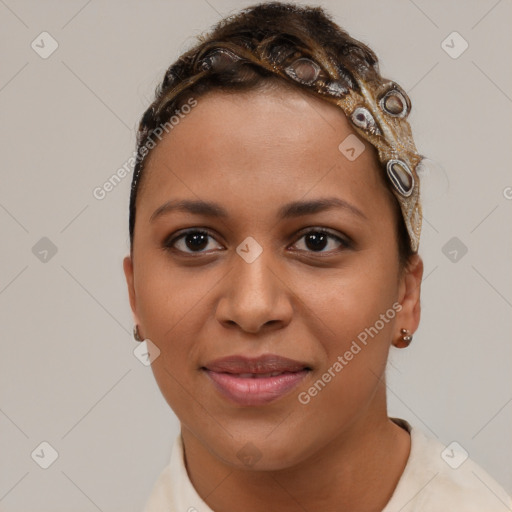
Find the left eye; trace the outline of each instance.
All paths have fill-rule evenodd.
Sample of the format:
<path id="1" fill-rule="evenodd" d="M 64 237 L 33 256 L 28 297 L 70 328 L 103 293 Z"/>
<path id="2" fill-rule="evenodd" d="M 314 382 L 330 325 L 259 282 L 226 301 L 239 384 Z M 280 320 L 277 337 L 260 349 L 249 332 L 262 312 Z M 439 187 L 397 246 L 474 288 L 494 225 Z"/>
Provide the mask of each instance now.
<path id="1" fill-rule="evenodd" d="M 323 250 L 329 243 L 329 239 L 333 240 L 338 243 L 338 247 L 348 247 L 348 243 L 341 238 L 323 229 L 317 228 L 307 232 L 303 234 L 299 240 L 304 239 L 304 245 L 308 248 L 305 250 L 309 250 L 312 252 L 332 252 Z M 335 252 L 336 248 L 333 249 Z"/>

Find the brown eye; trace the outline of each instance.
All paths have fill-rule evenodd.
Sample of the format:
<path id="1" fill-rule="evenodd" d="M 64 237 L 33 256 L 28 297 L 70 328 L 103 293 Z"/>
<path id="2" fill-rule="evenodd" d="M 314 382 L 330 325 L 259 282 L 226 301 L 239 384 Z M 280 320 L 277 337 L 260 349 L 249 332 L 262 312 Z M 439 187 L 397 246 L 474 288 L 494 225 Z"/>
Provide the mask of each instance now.
<path id="1" fill-rule="evenodd" d="M 212 235 L 207 231 L 195 229 L 191 229 L 184 232 L 178 236 L 173 237 L 164 243 L 164 248 L 168 250 L 175 250 L 175 251 L 187 254 L 201 254 L 205 252 L 204 249 L 208 247 L 209 243 L 209 239 L 214 239 Z"/>
<path id="2" fill-rule="evenodd" d="M 349 243 L 341 238 L 341 237 L 334 234 L 324 228 L 313 228 L 303 234 L 294 245 L 298 245 L 301 240 L 305 249 L 301 248 L 298 250 L 303 250 L 312 253 L 333 253 L 338 252 L 349 247 Z M 331 249 L 327 251 L 323 250 L 329 246 L 329 241 L 332 241 L 338 246 Z"/>
<path id="3" fill-rule="evenodd" d="M 354 124 L 360 128 L 373 134 L 380 135 L 381 133 L 373 116 L 365 107 L 357 107 L 351 115 L 351 119 Z"/>

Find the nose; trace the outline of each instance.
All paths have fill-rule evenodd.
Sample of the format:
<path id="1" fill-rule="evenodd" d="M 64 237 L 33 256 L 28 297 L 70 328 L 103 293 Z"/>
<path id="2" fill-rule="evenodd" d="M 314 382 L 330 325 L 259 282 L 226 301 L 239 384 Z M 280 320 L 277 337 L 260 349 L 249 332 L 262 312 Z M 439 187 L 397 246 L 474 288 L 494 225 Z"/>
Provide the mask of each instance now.
<path id="1" fill-rule="evenodd" d="M 257 259 L 249 263 L 237 254 L 233 255 L 234 261 L 232 270 L 227 276 L 217 308 L 216 313 L 217 320 L 227 327 L 233 328 L 237 326 L 245 332 L 254 334 L 263 331 L 283 328 L 291 321 L 293 310 L 291 300 L 292 294 L 289 286 L 285 281 L 282 270 L 280 271 L 274 259 L 269 254 L 269 250 L 264 250 Z"/>

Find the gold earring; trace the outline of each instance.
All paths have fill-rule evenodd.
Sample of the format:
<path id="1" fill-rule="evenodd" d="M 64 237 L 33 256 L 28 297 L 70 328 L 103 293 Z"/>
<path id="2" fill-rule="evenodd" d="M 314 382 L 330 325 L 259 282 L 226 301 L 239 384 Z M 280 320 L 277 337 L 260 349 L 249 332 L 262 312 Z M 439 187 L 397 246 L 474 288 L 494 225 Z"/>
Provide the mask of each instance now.
<path id="1" fill-rule="evenodd" d="M 411 335 L 409 330 L 402 328 L 400 332 L 401 332 L 401 336 L 396 345 L 399 348 L 404 348 L 408 346 L 411 342 L 413 338 L 413 336 Z"/>
<path id="2" fill-rule="evenodd" d="M 140 333 L 139 335 L 138 325 L 136 324 L 133 329 L 133 336 L 136 341 L 140 342 L 144 341 L 142 337 L 141 339 Z"/>

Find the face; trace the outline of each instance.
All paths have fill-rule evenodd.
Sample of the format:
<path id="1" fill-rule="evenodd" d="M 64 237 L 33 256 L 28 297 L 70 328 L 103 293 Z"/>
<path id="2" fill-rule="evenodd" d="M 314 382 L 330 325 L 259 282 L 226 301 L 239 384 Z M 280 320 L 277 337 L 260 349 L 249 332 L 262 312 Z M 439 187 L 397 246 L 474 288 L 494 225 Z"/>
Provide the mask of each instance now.
<path id="1" fill-rule="evenodd" d="M 352 162 L 337 149 L 343 139 L 355 133 L 340 108 L 300 92 L 276 91 L 229 94 L 217 92 L 198 98 L 198 105 L 154 148 L 146 165 L 144 186 L 138 198 L 132 258 L 126 257 L 124 263 L 132 310 L 142 336 L 151 340 L 161 351 L 151 366 L 162 394 L 177 415 L 187 436 L 196 440 L 214 456 L 228 464 L 243 467 L 243 446 L 262 455 L 260 468 L 277 469 L 296 465 L 333 443 L 349 438 L 356 425 L 371 425 L 386 414 L 383 376 L 390 345 L 404 326 L 413 332 L 419 320 L 419 273 L 400 272 L 392 198 L 383 183 L 374 150 L 367 142 L 361 155 Z M 179 201 L 206 202 L 210 208 L 198 204 L 169 209 Z"/>

